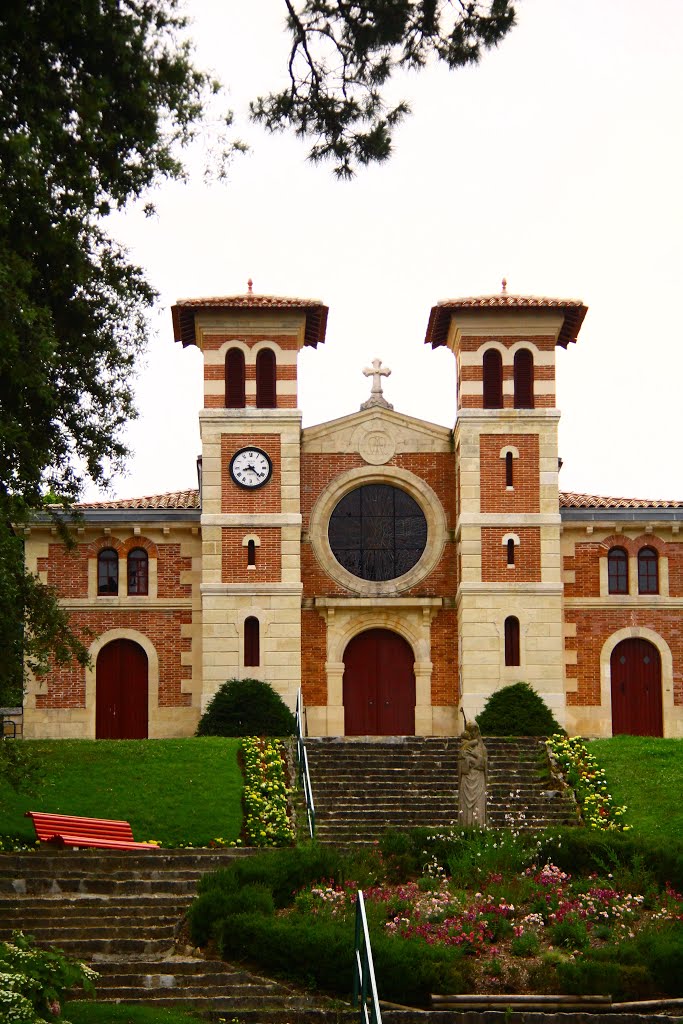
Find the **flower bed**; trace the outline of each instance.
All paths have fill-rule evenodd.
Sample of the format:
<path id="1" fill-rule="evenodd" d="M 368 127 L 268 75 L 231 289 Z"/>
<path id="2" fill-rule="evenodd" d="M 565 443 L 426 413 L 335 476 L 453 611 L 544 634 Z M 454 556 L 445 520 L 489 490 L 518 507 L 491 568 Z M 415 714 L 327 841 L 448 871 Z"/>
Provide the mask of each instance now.
<path id="1" fill-rule="evenodd" d="M 294 832 L 290 821 L 288 803 L 291 791 L 286 784 L 285 763 L 283 757 L 284 747 L 280 740 L 250 737 L 244 739 L 242 746 L 245 780 L 243 800 L 245 811 L 244 829 L 247 843 L 254 846 L 282 846 L 294 841 Z"/>
<path id="2" fill-rule="evenodd" d="M 582 737 L 566 737 L 558 733 L 550 737 L 546 742 L 550 759 L 559 770 L 568 785 L 573 788 L 585 823 L 588 828 L 619 831 L 626 831 L 631 827 L 622 821 L 627 808 L 615 805 L 609 790 L 604 772 L 599 766 L 595 758 L 589 752 Z"/>

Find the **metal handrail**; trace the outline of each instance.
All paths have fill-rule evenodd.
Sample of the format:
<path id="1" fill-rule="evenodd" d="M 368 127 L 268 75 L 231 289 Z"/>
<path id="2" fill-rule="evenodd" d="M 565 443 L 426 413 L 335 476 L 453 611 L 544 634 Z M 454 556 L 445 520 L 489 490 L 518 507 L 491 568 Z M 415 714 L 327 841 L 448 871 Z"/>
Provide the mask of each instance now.
<path id="1" fill-rule="evenodd" d="M 306 729 L 305 720 L 305 709 L 303 703 L 302 692 L 300 688 L 297 693 L 295 717 L 296 717 L 297 741 L 297 754 L 300 778 L 305 798 L 307 817 L 310 836 L 313 840 L 315 833 L 315 809 L 308 765 L 308 760 L 304 737 Z"/>
<path id="2" fill-rule="evenodd" d="M 354 1008 L 360 1007 L 360 1016 L 361 1024 L 381 1024 L 381 1017 L 370 941 L 363 895 L 362 891 L 358 890 L 357 897 L 355 927 L 355 942 L 353 1004 Z"/>

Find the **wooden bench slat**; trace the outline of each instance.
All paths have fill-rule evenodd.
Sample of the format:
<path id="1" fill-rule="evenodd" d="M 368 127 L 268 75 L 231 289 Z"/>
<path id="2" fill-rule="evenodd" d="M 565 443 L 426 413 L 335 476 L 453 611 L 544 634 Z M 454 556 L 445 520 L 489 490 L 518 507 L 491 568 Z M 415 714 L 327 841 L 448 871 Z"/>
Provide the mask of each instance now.
<path id="1" fill-rule="evenodd" d="M 56 842 L 64 845 L 124 849 L 159 849 L 155 844 L 135 842 L 130 824 L 125 821 L 106 819 L 85 818 L 77 816 L 28 811 L 24 814 L 33 820 L 38 839 L 42 842 Z"/>

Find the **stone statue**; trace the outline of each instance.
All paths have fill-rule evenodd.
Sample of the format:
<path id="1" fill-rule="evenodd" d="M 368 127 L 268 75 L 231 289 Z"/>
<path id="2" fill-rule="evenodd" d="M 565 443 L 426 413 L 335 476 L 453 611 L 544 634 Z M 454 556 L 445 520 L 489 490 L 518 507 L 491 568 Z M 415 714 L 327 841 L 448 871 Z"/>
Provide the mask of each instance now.
<path id="1" fill-rule="evenodd" d="M 458 764 L 458 773 L 459 825 L 486 827 L 486 803 L 488 774 L 487 753 L 477 723 L 472 721 L 466 725 L 461 742 Z"/>

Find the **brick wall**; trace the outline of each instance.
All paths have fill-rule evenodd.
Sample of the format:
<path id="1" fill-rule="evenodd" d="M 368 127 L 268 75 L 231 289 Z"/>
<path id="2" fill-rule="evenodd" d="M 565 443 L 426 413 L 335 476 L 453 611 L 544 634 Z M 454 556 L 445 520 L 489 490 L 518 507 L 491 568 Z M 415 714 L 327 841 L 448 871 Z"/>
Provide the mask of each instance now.
<path id="1" fill-rule="evenodd" d="M 445 452 L 399 454 L 386 465 L 406 470 L 426 481 L 435 492 L 443 507 L 449 529 L 453 528 L 455 521 L 455 475 L 453 454 Z M 311 511 L 321 492 L 341 473 L 366 465 L 358 454 L 333 454 L 303 453 L 301 470 L 302 488 L 301 500 L 304 531 L 309 528 Z M 438 596 L 455 593 L 457 586 L 455 544 L 448 540 L 441 558 L 433 572 L 416 586 L 405 592 L 409 596 Z M 310 543 L 302 544 L 302 576 L 305 597 L 320 595 L 331 596 L 345 596 L 352 593 L 332 580 L 317 562 Z"/>
<path id="2" fill-rule="evenodd" d="M 651 629 L 664 639 L 671 650 L 673 661 L 674 704 L 683 705 L 683 618 L 679 609 L 656 609 L 644 608 L 584 609 L 570 608 L 565 611 L 566 622 L 576 624 L 578 636 L 564 639 L 566 650 L 577 650 L 577 664 L 565 667 L 568 678 L 577 680 L 578 690 L 567 694 L 567 704 L 595 706 L 600 704 L 600 654 L 605 643 L 615 632 L 628 627 L 639 627 Z"/>
<path id="3" fill-rule="evenodd" d="M 279 434 L 221 434 L 222 493 L 221 512 L 226 513 L 279 513 L 281 509 L 281 440 Z M 273 464 L 272 476 L 264 486 L 251 490 L 239 486 L 233 481 L 229 471 L 229 464 L 232 457 L 238 450 L 248 446 L 259 447 L 269 455 Z"/>
<path id="4" fill-rule="evenodd" d="M 621 534 L 614 534 L 601 541 L 576 542 L 573 555 L 564 555 L 563 570 L 575 572 L 575 583 L 565 583 L 565 597 L 600 597 L 600 558 L 606 558 L 610 549 L 614 547 L 623 548 L 629 557 L 637 557 L 639 551 L 644 547 L 654 548 L 660 556 L 668 558 L 669 580 L 669 597 L 683 597 L 683 542 L 667 542 L 652 534 L 642 534 L 635 538 L 629 538 Z M 637 581 L 628 581 L 633 583 L 637 586 Z"/>
<path id="5" fill-rule="evenodd" d="M 191 694 L 181 692 L 181 680 L 191 680 L 192 666 L 181 665 L 181 652 L 191 650 L 191 638 L 181 636 L 181 627 L 192 622 L 191 609 L 166 610 L 142 609 L 129 610 L 114 608 L 107 610 L 80 610 L 72 616 L 72 626 L 87 646 L 96 637 L 112 629 L 132 629 L 146 636 L 154 646 L 159 660 L 159 707 L 185 707 L 191 704 Z M 85 708 L 85 669 L 79 666 L 71 666 L 51 668 L 46 678 L 48 686 L 47 693 L 36 694 L 36 706 L 41 709 L 52 708 Z"/>
<path id="6" fill-rule="evenodd" d="M 433 705 L 454 705 L 458 704 L 457 613 L 455 609 L 442 609 L 436 615 L 431 626 L 431 658 L 433 666 L 431 692 L 431 697 Z"/>
<path id="7" fill-rule="evenodd" d="M 191 571 L 192 567 L 192 558 L 181 555 L 181 549 L 179 544 L 160 544 L 158 548 L 158 572 L 157 592 L 158 598 L 171 598 L 190 597 L 192 593 L 192 587 L 190 583 L 180 583 L 180 573 Z"/>
<path id="8" fill-rule="evenodd" d="M 482 528 L 482 582 L 505 582 L 511 584 L 518 582 L 537 582 L 541 580 L 540 552 L 540 529 L 536 527 L 519 527 L 509 529 L 488 527 Z M 504 535 L 512 533 L 519 537 L 520 544 L 515 546 L 515 565 L 512 569 L 507 563 L 507 546 L 502 542 Z"/>
<path id="9" fill-rule="evenodd" d="M 540 509 L 539 484 L 539 437 L 534 434 L 481 434 L 480 439 L 480 511 L 484 513 L 538 513 Z M 512 460 L 513 470 L 513 490 L 506 490 L 506 459 L 500 457 L 501 450 L 507 447 L 514 447 L 519 451 L 519 457 Z"/>
<path id="10" fill-rule="evenodd" d="M 327 627 L 323 618 L 315 610 L 303 609 L 302 614 L 301 630 L 302 634 L 302 693 L 305 704 L 313 706 L 325 706 L 327 702 L 327 689 L 325 669 L 327 642 Z"/>
<path id="11" fill-rule="evenodd" d="M 479 365 L 460 365 L 460 381 L 474 381 L 481 382 L 481 394 L 459 394 L 459 403 L 461 408 L 482 408 L 483 396 L 483 362 Z M 522 340 L 518 335 L 512 336 L 486 335 L 488 336 L 469 336 L 460 340 L 460 351 L 470 353 L 477 352 L 488 343 L 495 342 L 508 349 L 519 344 Z M 527 346 L 532 352 L 536 351 L 545 352 L 554 350 L 556 344 L 554 336 L 535 336 L 529 339 Z M 534 359 L 534 382 L 555 380 L 555 372 L 553 365 L 538 365 Z M 534 401 L 534 408 L 555 407 L 555 397 L 551 394 L 535 394 Z M 513 380 L 513 364 L 503 364 L 503 383 Z M 514 408 L 514 399 L 512 394 L 504 394 L 503 399 L 503 409 Z"/>
<path id="12" fill-rule="evenodd" d="M 47 572 L 47 581 L 49 585 L 55 587 L 60 598 L 88 598 L 88 558 L 92 555 L 89 545 L 81 544 L 72 549 L 67 549 L 63 543 L 49 544 L 47 558 L 37 558 L 37 572 Z"/>
<path id="13" fill-rule="evenodd" d="M 222 567 L 221 578 L 224 583 L 268 583 L 281 581 L 281 532 L 279 528 L 269 527 L 247 528 L 241 527 L 222 528 Z M 261 545 L 255 548 L 255 566 L 247 567 L 248 549 L 243 543 L 244 538 L 251 535 L 258 536 Z"/>

